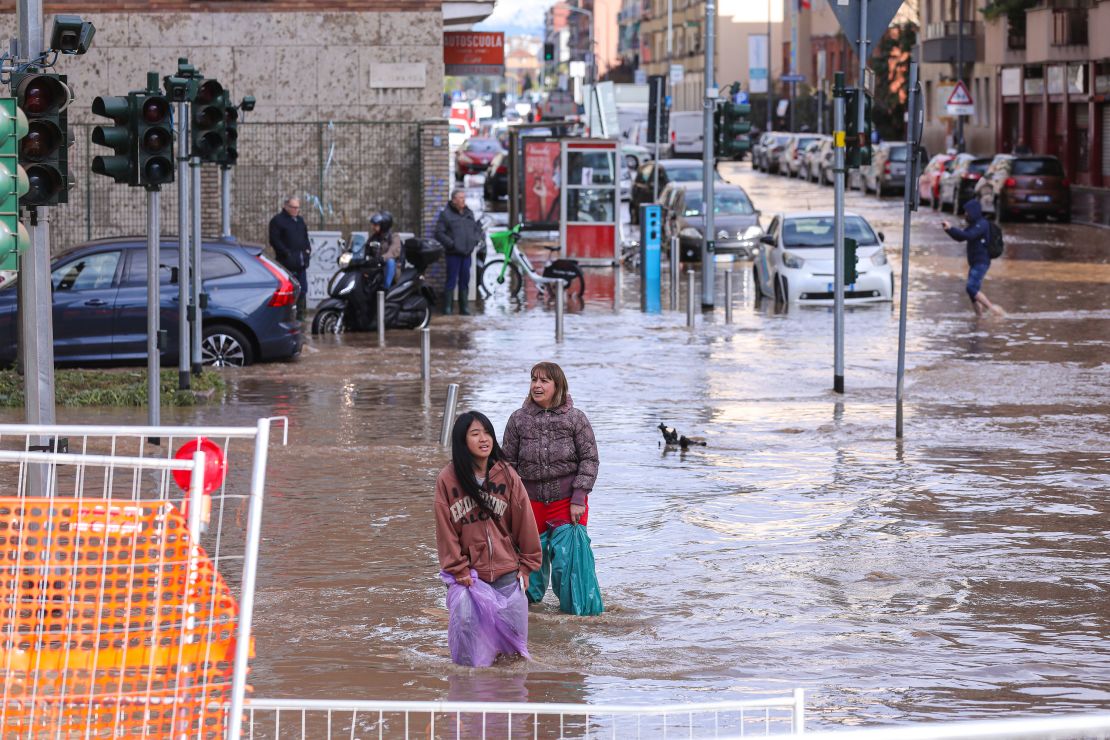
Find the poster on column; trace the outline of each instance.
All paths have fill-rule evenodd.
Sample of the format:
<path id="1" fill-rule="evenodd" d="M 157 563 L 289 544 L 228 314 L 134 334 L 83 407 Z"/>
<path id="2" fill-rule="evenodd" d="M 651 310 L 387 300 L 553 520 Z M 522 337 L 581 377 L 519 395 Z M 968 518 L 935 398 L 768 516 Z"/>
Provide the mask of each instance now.
<path id="1" fill-rule="evenodd" d="M 748 54 L 749 80 L 748 90 L 752 93 L 767 93 L 769 75 L 768 68 L 768 38 L 766 34 L 749 34 Z"/>
<path id="2" fill-rule="evenodd" d="M 560 170 L 560 142 L 555 140 L 530 140 L 526 138 L 523 142 L 523 194 L 524 198 L 523 221 L 526 229 L 547 229 L 552 230 L 558 228 L 560 196 L 562 181 Z"/>

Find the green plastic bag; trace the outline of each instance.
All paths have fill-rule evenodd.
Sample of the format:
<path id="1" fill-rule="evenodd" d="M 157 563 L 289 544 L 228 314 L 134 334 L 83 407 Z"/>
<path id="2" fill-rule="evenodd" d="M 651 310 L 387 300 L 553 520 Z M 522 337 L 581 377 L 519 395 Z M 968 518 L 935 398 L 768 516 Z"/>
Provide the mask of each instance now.
<path id="1" fill-rule="evenodd" d="M 534 603 L 543 599 L 549 575 L 552 589 L 559 599 L 560 609 L 565 613 L 582 616 L 600 615 L 604 609 L 596 574 L 590 539 L 585 526 L 573 524 L 566 524 L 544 533 L 541 537 L 543 556 L 541 570 L 531 574 L 527 594 L 530 602 Z"/>

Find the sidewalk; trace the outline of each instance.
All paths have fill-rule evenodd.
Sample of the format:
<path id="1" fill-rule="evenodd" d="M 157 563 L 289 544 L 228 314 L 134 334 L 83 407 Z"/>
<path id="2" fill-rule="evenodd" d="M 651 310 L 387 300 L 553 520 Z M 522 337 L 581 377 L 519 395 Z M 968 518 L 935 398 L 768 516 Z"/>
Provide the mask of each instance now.
<path id="1" fill-rule="evenodd" d="M 1071 190 L 1071 212 L 1073 222 L 1083 223 L 1110 228 L 1110 188 L 1095 188 L 1072 185 Z"/>

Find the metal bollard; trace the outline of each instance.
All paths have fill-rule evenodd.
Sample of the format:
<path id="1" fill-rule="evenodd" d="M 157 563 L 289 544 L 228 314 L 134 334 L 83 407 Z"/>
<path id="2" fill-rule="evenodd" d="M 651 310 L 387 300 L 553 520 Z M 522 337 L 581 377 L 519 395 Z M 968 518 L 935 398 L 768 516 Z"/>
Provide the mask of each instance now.
<path id="1" fill-rule="evenodd" d="M 678 236 L 672 236 L 670 240 L 670 310 L 675 311 L 679 310 L 679 293 L 680 271 L 680 249 Z"/>
<path id="2" fill-rule="evenodd" d="M 556 321 L 555 328 L 555 339 L 557 343 L 562 343 L 564 338 L 564 322 L 565 300 L 565 287 L 560 280 L 555 288 L 555 317 Z"/>
<path id="3" fill-rule="evenodd" d="M 377 291 L 377 321 L 378 347 L 385 347 L 385 291 Z"/>
<path id="4" fill-rule="evenodd" d="M 425 327 L 421 330 L 421 377 L 426 383 L 430 378 L 430 328 Z"/>
<path id="5" fill-rule="evenodd" d="M 440 441 L 441 446 L 447 446 L 450 442 L 450 436 L 456 413 L 459 385 L 454 383 L 448 385 L 447 395 L 444 410 Z"/>
<path id="6" fill-rule="evenodd" d="M 725 271 L 725 324 L 731 324 L 733 319 L 733 270 L 730 268 Z"/>
<path id="7" fill-rule="evenodd" d="M 694 328 L 695 324 L 695 271 L 691 269 L 686 271 L 687 279 L 687 324 L 688 328 Z"/>

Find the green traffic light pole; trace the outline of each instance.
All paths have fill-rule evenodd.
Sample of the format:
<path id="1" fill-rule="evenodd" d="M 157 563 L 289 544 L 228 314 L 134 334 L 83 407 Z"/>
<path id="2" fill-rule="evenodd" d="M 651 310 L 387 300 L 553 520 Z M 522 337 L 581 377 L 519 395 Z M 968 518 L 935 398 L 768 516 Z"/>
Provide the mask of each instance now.
<path id="1" fill-rule="evenodd" d="M 190 361 L 190 346 L 191 342 L 189 314 L 190 292 L 189 251 L 190 237 L 189 196 L 190 190 L 189 175 L 189 124 L 190 106 L 183 89 L 180 96 L 174 94 L 174 83 L 167 79 L 167 91 L 175 101 L 177 161 L 179 255 L 178 253 L 178 293 L 179 309 L 178 326 L 179 346 L 178 359 L 179 389 L 184 390 L 191 388 Z M 185 80 L 178 78 L 183 86 Z"/>
<path id="2" fill-rule="evenodd" d="M 55 424 L 54 357 L 49 253 L 49 226 L 45 219 L 40 220 L 38 206 L 27 207 L 29 219 L 28 230 L 30 238 L 29 248 L 22 257 L 19 282 L 20 350 L 24 375 L 25 412 L 27 424 L 50 425 Z M 18 0 L 19 54 L 23 59 L 37 59 L 44 51 L 43 10 L 41 0 Z M 45 495 L 45 481 L 40 465 L 28 466 L 27 495 Z"/>

